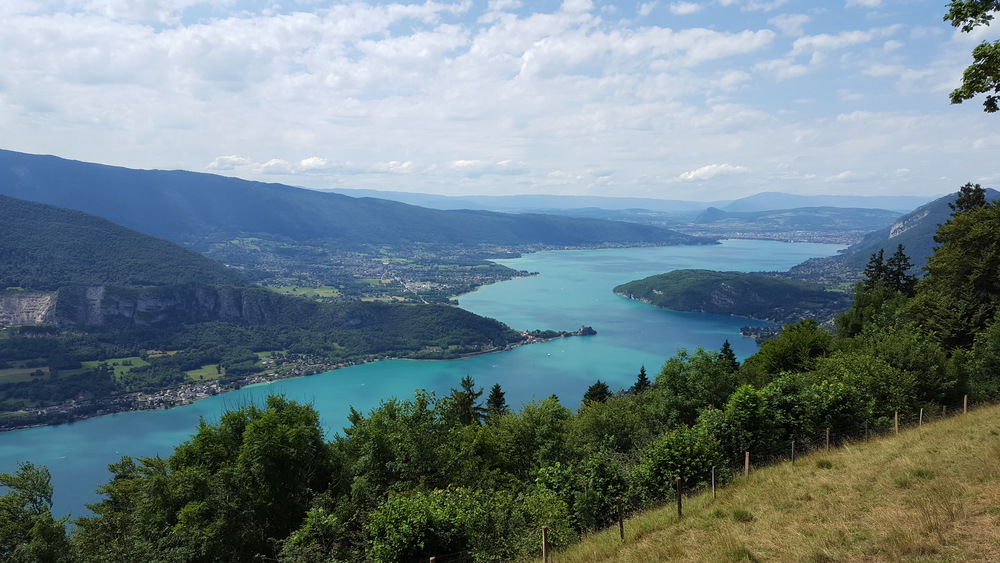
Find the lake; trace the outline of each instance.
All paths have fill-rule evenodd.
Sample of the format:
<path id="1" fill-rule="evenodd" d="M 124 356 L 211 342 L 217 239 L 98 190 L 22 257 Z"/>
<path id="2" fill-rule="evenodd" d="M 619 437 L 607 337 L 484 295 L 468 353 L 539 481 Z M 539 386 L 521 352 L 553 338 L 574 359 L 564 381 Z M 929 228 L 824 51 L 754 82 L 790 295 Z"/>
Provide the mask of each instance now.
<path id="1" fill-rule="evenodd" d="M 108 481 L 107 465 L 125 456 L 170 456 L 173 447 L 188 438 L 201 418 L 215 422 L 223 410 L 252 402 L 261 403 L 268 394 L 281 393 L 294 400 L 312 403 L 319 410 L 328 437 L 342 431 L 350 405 L 364 413 L 389 397 L 412 398 L 414 389 L 435 390 L 439 396 L 458 386 L 461 378 L 469 374 L 486 391 L 496 382 L 505 390 L 508 404 L 515 406 L 554 394 L 568 407 L 577 408 L 586 389 L 599 378 L 613 389 L 630 387 L 643 365 L 652 379 L 662 364 L 680 348 L 718 349 L 727 338 L 741 359 L 757 351 L 755 341 L 739 336 L 740 326 L 767 324 L 736 317 L 667 311 L 614 295 L 611 289 L 621 283 L 685 267 L 733 271 L 782 271 L 809 258 L 835 254 L 839 245 L 729 239 L 720 245 L 543 252 L 500 262 L 518 270 L 537 271 L 539 275 L 494 284 L 458 298 L 462 308 L 503 321 L 517 330 L 548 329 L 573 331 L 584 325 L 592 326 L 599 334 L 518 347 L 510 351 L 453 361 L 387 361 L 364 364 L 317 375 L 252 386 L 175 409 L 114 414 L 63 425 L 0 433 L 0 472 L 15 471 L 19 460 L 48 466 L 54 479 L 54 514 L 86 515 L 85 503 L 97 501 L 96 487 Z"/>

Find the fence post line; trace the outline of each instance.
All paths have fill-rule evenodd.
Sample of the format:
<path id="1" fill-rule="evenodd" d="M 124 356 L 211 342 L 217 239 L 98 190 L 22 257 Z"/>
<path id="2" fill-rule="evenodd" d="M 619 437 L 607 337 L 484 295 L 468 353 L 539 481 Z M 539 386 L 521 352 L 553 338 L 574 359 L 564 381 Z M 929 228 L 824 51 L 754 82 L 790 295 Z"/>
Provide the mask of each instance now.
<path id="1" fill-rule="evenodd" d="M 894 414 L 895 422 L 895 433 L 898 434 L 899 432 L 899 416 L 898 411 L 895 411 L 895 416 Z"/>
<path id="2" fill-rule="evenodd" d="M 830 444 L 830 427 L 826 428 L 825 449 L 829 450 Z"/>
<path id="3" fill-rule="evenodd" d="M 623 542 L 625 538 L 624 531 L 622 505 L 621 496 L 616 497 L 617 512 L 620 538 Z"/>
<path id="4" fill-rule="evenodd" d="M 675 479 L 676 494 L 677 498 L 677 513 L 678 519 L 682 519 L 682 499 L 681 480 L 680 476 Z"/>
<path id="5" fill-rule="evenodd" d="M 968 395 L 964 395 L 963 402 L 963 414 L 967 414 L 968 400 Z"/>
<path id="6" fill-rule="evenodd" d="M 713 499 L 717 498 L 716 493 L 716 466 L 713 465 L 711 469 L 711 483 L 713 495 Z"/>
<path id="7" fill-rule="evenodd" d="M 744 473 L 745 477 L 749 475 L 750 461 L 750 452 L 746 450 L 745 455 L 745 468 Z"/>
<path id="8" fill-rule="evenodd" d="M 947 407 L 946 405 L 942 405 L 942 417 L 946 417 L 947 415 Z"/>
<path id="9" fill-rule="evenodd" d="M 791 442 L 791 465 L 794 466 L 795 460 L 795 442 L 793 439 Z"/>
<path id="10" fill-rule="evenodd" d="M 919 413 L 918 426 L 922 426 L 923 413 L 924 409 L 922 408 L 921 407 Z"/>
<path id="11" fill-rule="evenodd" d="M 548 554 L 548 526 L 544 525 L 542 527 L 542 557 L 544 563 L 548 563 L 549 559 Z"/>

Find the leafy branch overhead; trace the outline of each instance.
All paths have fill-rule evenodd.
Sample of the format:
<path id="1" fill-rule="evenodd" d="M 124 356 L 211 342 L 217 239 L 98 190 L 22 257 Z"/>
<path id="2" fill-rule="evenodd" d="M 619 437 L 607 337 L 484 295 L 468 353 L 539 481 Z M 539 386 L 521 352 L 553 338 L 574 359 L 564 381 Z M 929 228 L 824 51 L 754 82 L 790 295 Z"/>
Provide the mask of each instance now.
<path id="1" fill-rule="evenodd" d="M 950 96 L 952 104 L 959 104 L 980 94 L 985 94 L 984 111 L 991 113 L 998 112 L 1000 99 L 1000 40 L 991 42 L 984 41 L 972 50 L 973 64 L 967 67 L 963 74 L 962 85 L 951 92 Z M 970 32 L 980 25 L 990 25 L 995 13 L 1000 10 L 1000 0 L 954 0 L 949 5 L 949 10 L 944 19 L 963 32 Z"/>

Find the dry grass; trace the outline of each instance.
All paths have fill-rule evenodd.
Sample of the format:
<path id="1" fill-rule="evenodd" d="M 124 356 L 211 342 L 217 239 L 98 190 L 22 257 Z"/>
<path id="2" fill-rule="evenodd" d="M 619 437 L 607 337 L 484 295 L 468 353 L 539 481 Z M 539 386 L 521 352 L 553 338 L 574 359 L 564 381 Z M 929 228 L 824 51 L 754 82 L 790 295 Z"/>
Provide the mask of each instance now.
<path id="1" fill-rule="evenodd" d="M 756 561 L 836 562 L 841 561 L 1000 562 L 1000 407 L 989 407 L 889 436 L 799 458 L 794 466 L 785 463 L 757 471 L 719 491 L 714 501 L 710 493 L 685 499 L 683 520 L 677 521 L 675 506 L 644 513 L 625 522 L 626 541 L 619 540 L 617 526 L 551 557 L 557 563 L 605 561 L 635 562 L 670 561 L 723 562 Z"/>

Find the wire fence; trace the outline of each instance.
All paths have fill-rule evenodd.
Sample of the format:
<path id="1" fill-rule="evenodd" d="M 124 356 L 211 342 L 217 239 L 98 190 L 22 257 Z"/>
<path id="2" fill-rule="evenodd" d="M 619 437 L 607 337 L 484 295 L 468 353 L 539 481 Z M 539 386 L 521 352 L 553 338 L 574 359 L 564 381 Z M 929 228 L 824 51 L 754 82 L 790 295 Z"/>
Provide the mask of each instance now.
<path id="1" fill-rule="evenodd" d="M 673 493 L 657 502 L 631 506 L 618 496 L 611 502 L 607 521 L 615 522 L 607 530 L 616 530 L 624 542 L 627 521 L 637 512 L 676 506 L 678 519 L 683 518 L 683 498 L 709 491 L 715 492 L 735 479 L 767 466 L 788 462 L 794 465 L 796 459 L 814 452 L 838 447 L 847 443 L 862 441 L 895 434 L 946 418 L 962 415 L 989 404 L 972 405 L 966 395 L 961 402 L 951 404 L 927 406 L 902 413 L 894 412 L 892 417 L 881 417 L 875 422 L 865 422 L 859 425 L 846 425 L 825 427 L 820 430 L 761 444 L 756 451 L 745 451 L 730 458 L 728 467 L 713 467 L 710 482 L 700 483 L 687 490 L 679 478 L 675 478 Z M 452 554 L 433 556 L 426 560 L 432 563 L 455 563 L 474 562 L 478 560 L 471 552 L 461 552 Z M 548 541 L 548 526 L 543 526 L 537 533 L 538 554 L 544 563 L 552 561 L 552 551 Z"/>

